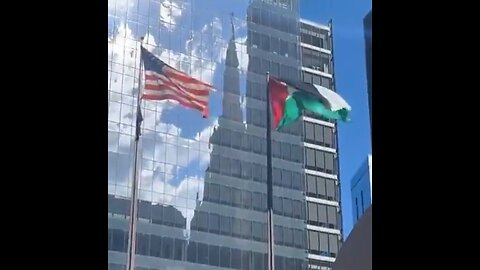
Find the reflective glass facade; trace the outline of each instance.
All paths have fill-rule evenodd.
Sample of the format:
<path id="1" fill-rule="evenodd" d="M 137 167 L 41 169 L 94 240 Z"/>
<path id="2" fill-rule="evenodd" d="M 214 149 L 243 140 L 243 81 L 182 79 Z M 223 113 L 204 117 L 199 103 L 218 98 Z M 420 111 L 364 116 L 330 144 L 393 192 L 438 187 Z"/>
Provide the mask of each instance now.
<path id="1" fill-rule="evenodd" d="M 109 81 L 108 156 L 108 227 L 109 269 L 125 269 L 133 160 L 133 140 L 135 129 L 136 94 L 138 90 L 139 38 L 144 37 L 144 47 L 173 67 L 214 85 L 217 91 L 210 95 L 210 117 L 204 120 L 199 112 L 165 101 L 144 101 L 142 107 L 144 119 L 140 144 L 141 154 L 136 259 L 136 269 L 266 269 L 267 238 L 266 157 L 266 71 L 277 77 L 299 80 L 303 79 L 300 26 L 298 14 L 298 0 L 257 1 L 239 0 L 220 1 L 212 0 L 109 0 L 108 29 L 109 58 L 108 77 Z M 338 228 L 340 221 L 326 205 L 326 223 L 321 219 L 306 222 L 311 209 L 307 205 L 305 172 L 309 170 L 323 172 L 319 177 L 337 174 L 337 158 L 313 148 L 313 164 L 310 160 L 312 153 L 305 147 L 308 135 L 313 130 L 311 145 L 321 144 L 336 150 L 336 140 L 333 131 L 324 126 L 320 134 L 319 127 L 307 127 L 301 120 L 279 132 L 272 132 L 275 257 L 275 269 L 307 269 L 310 246 L 307 227 L 313 222 L 318 226 Z M 316 194 L 331 202 L 339 199 L 338 181 L 317 180 L 314 192 L 323 190 L 319 183 L 324 183 L 324 192 Z M 333 248 L 336 243 L 332 237 L 318 235 L 319 247 L 326 243 Z M 310 61 L 323 63 L 324 59 L 313 54 Z M 316 210 L 322 216 L 323 208 Z"/>

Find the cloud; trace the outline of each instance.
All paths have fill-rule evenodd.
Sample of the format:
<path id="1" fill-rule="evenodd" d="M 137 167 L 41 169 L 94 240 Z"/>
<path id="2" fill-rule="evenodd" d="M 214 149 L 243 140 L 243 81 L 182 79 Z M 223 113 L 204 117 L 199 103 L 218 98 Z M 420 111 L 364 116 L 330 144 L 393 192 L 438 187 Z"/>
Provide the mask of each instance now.
<path id="1" fill-rule="evenodd" d="M 243 36 L 245 37 L 239 37 L 235 39 L 236 44 L 237 56 L 237 57 L 239 61 L 239 69 L 243 72 L 247 72 L 248 68 L 248 64 L 249 58 L 247 52 L 247 36 Z"/>
<path id="2" fill-rule="evenodd" d="M 178 19 L 182 16 L 182 9 L 181 4 L 179 4 L 174 1 L 170 0 L 165 0 L 161 2 L 160 7 L 160 23 L 168 29 L 168 30 L 173 31 L 176 27 Z"/>
<path id="3" fill-rule="evenodd" d="M 219 124 L 215 117 L 200 121 L 179 121 L 178 115 L 184 117 L 186 113 L 170 113 L 181 108 L 169 101 L 143 102 L 144 121 L 142 141 L 144 154 L 153 160 L 145 161 L 141 175 L 141 185 L 140 198 L 176 207 L 187 220 L 187 228 L 189 228 L 197 200 L 203 200 L 204 177 L 210 161 L 210 151 L 200 147 L 209 141 L 213 128 Z M 140 44 L 130 25 L 123 22 L 115 25 L 117 30 L 108 38 L 108 59 L 112 63 L 109 69 L 110 82 L 109 91 L 117 94 L 116 99 L 112 97 L 109 106 L 109 119 L 115 123 L 110 123 L 115 131 L 109 133 L 109 193 L 125 196 L 131 196 L 127 188 L 132 175 L 132 137 L 116 132 L 122 131 L 132 135 L 135 106 L 133 98 L 137 84 L 135 68 L 139 66 L 139 58 L 136 53 Z M 228 41 L 222 37 L 222 24 L 218 16 L 213 18 L 191 34 L 181 48 L 166 49 L 158 46 L 160 42 L 150 33 L 145 34 L 144 47 L 169 65 L 201 80 L 213 84 L 215 73 L 220 65 L 224 63 Z M 163 25 L 175 33 L 177 24 L 183 14 L 181 5 L 174 1 L 162 1 L 159 12 Z M 198 151 L 183 151 L 176 142 L 172 142 L 169 135 L 181 136 L 181 139 L 198 145 Z M 116 11 L 131 9 L 134 5 L 132 1 L 117 0 Z M 240 64 L 246 67 L 249 63 L 241 60 L 246 54 L 246 49 L 239 45 L 238 49 Z M 177 161 L 182 160 L 184 167 L 165 164 L 167 158 Z M 115 6 L 115 2 L 109 0 L 109 13 Z M 245 42 L 246 37 L 236 38 L 241 45 Z M 190 131 L 185 133 L 186 128 Z"/>

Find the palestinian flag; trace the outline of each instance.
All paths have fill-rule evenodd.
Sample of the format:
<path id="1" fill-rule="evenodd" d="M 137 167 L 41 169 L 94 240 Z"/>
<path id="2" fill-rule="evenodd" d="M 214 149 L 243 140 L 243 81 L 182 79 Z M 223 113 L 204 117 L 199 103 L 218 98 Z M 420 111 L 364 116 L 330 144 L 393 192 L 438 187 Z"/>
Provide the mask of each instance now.
<path id="1" fill-rule="evenodd" d="M 302 83 L 289 83 L 270 77 L 268 85 L 268 89 L 270 92 L 274 128 L 278 130 L 284 126 L 297 120 L 301 116 L 303 109 L 320 115 L 328 119 L 336 120 L 349 121 L 348 114 L 351 108 L 347 102 L 340 96 L 336 93 L 324 87 L 317 85 Z"/>

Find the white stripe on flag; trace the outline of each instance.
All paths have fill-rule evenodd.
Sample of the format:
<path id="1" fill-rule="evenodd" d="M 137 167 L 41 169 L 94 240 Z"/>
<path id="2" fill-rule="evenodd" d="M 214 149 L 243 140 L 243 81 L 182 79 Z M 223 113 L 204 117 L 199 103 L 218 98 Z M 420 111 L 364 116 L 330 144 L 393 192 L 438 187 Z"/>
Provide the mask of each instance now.
<path id="1" fill-rule="evenodd" d="M 318 90 L 319 94 L 327 100 L 330 106 L 330 110 L 333 111 L 337 111 L 342 109 L 346 109 L 349 111 L 351 110 L 351 106 L 339 95 L 335 92 L 329 89 L 319 85 L 314 84 L 314 87 Z"/>

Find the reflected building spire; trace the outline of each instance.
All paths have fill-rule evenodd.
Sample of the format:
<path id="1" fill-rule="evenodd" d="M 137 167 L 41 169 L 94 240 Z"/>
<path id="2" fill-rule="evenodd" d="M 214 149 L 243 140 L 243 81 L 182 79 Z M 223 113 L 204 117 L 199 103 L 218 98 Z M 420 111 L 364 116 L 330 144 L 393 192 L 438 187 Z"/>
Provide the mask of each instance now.
<path id="1" fill-rule="evenodd" d="M 236 47 L 235 40 L 235 30 L 233 20 L 233 13 L 231 13 L 231 23 L 232 35 L 229 42 L 226 53 L 225 67 L 223 85 L 223 89 L 224 93 L 222 105 L 223 105 L 223 118 L 225 118 L 237 121 L 243 121 L 242 113 L 240 105 L 240 76 L 238 68 L 239 64 Z"/>

